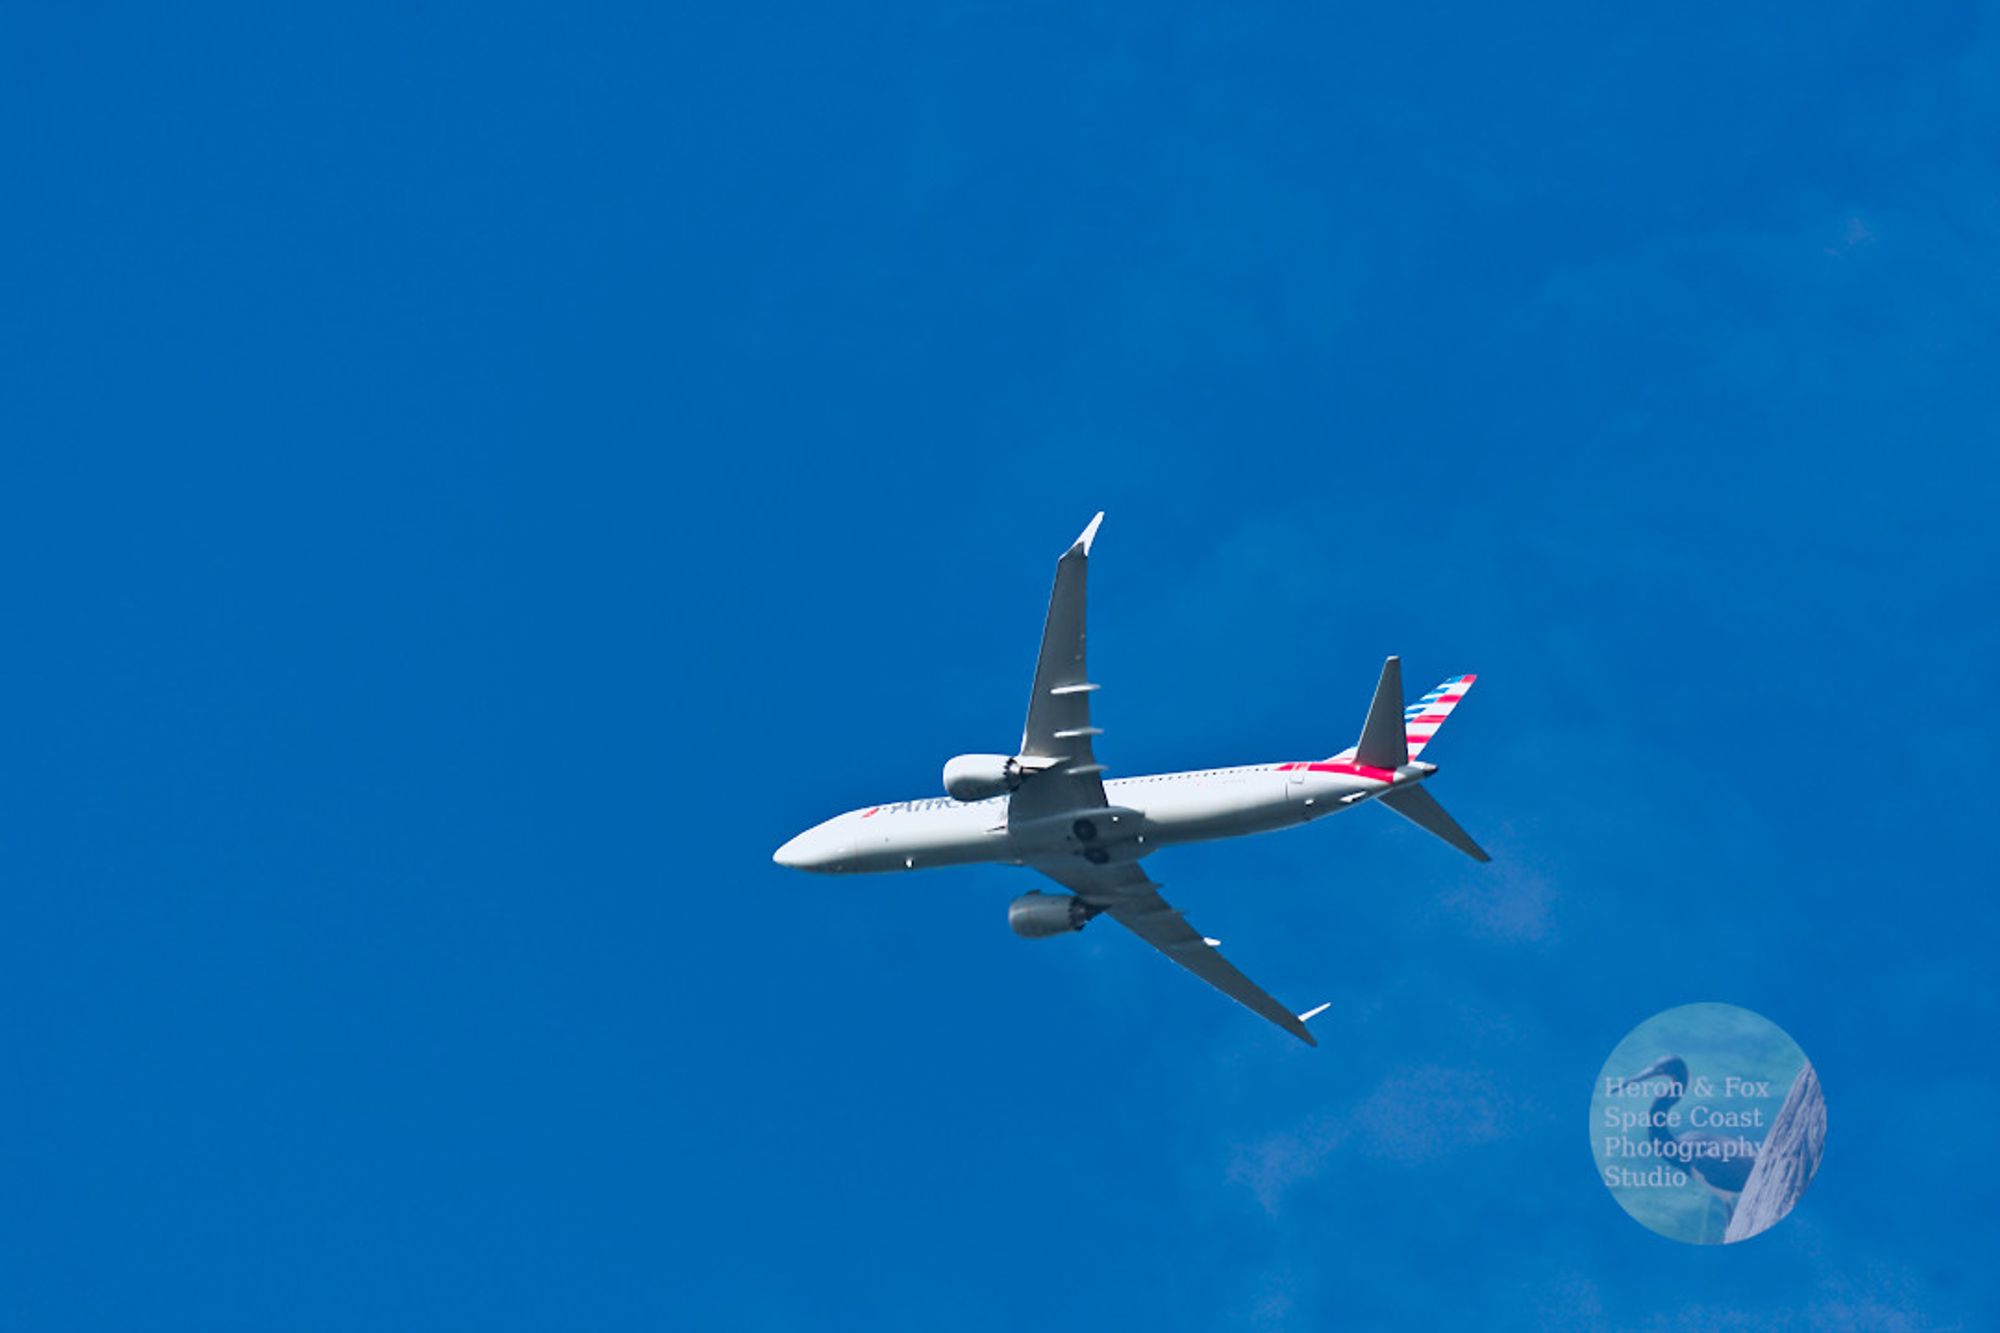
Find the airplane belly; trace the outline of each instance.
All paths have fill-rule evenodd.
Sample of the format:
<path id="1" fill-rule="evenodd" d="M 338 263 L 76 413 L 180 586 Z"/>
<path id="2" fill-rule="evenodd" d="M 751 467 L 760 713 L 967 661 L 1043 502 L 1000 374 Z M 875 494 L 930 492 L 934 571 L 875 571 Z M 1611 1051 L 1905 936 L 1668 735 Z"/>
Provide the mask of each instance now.
<path id="1" fill-rule="evenodd" d="M 1093 864 L 1135 860 L 1150 850 L 1148 825 L 1141 810 L 1120 805 L 1087 808 L 1045 817 L 1011 822 L 1006 837 L 1008 859 L 1028 863 L 1076 855 Z"/>
<path id="2" fill-rule="evenodd" d="M 1146 793 L 1143 806 L 1149 840 L 1160 843 L 1206 840 L 1290 827 L 1302 821 L 1297 802 L 1288 794 L 1286 774 L 1271 770 L 1248 770 L 1238 774 L 1223 774 L 1184 786 L 1164 785 L 1159 791 Z"/>

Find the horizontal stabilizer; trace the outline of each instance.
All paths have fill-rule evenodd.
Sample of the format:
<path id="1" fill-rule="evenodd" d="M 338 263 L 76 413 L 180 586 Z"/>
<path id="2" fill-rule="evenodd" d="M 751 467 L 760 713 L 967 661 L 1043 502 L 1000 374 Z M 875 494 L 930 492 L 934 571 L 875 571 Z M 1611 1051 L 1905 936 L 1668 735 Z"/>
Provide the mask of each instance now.
<path id="1" fill-rule="evenodd" d="M 1390 656 L 1385 662 L 1361 736 L 1355 748 L 1354 761 L 1358 764 L 1387 769 L 1395 769 L 1407 764 L 1409 760 L 1404 718 L 1404 706 L 1399 657 Z"/>
<path id="2" fill-rule="evenodd" d="M 1414 760 L 1434 737 L 1437 731 L 1476 680 L 1475 676 L 1468 674 L 1445 681 L 1402 711 L 1407 759 Z M 1374 732 L 1377 752 L 1394 758 L 1393 746 L 1387 735 L 1387 721 L 1385 717 L 1380 731 L 1376 731 L 1376 709 L 1371 709 L 1369 723 L 1365 731 Z M 1397 767 L 1397 763 L 1378 763 L 1360 758 L 1359 752 L 1363 747 L 1357 744 L 1332 757 L 1333 762 L 1375 763 L 1378 767 Z M 1376 708 L 1384 706 L 1383 690 L 1378 686 Z"/>
<path id="3" fill-rule="evenodd" d="M 1429 793 L 1418 785 L 1398 786 L 1377 798 L 1402 816 L 1480 862 L 1487 862 L 1492 859 L 1453 819 Z"/>

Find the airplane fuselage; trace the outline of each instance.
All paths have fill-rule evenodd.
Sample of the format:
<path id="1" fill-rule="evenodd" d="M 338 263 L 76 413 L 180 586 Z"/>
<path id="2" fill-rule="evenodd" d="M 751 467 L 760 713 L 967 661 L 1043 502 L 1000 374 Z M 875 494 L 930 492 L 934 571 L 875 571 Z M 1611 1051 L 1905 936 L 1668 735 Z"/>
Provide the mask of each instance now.
<path id="1" fill-rule="evenodd" d="M 982 863 L 1036 864 L 1078 856 L 1093 864 L 1134 861 L 1163 846 L 1247 835 L 1297 826 L 1429 777 L 1435 766 L 1413 762 L 1392 770 L 1341 761 L 1294 761 L 1111 779 L 1103 783 L 1108 805 L 1024 821 L 1010 820 L 1010 795 L 965 803 L 945 795 L 866 807 L 831 818 L 789 841 L 774 857 L 782 865 L 825 873 L 869 873 Z"/>

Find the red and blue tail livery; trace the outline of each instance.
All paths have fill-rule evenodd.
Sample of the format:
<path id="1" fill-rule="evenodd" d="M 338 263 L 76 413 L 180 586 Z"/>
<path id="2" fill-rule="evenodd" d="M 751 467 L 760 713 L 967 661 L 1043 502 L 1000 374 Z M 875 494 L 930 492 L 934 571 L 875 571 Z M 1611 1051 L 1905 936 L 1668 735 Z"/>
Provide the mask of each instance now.
<path id="1" fill-rule="evenodd" d="M 1440 726 L 1473 685 L 1476 675 L 1468 674 L 1443 682 L 1404 711 L 1408 753 L 1411 758 L 1418 756 Z"/>

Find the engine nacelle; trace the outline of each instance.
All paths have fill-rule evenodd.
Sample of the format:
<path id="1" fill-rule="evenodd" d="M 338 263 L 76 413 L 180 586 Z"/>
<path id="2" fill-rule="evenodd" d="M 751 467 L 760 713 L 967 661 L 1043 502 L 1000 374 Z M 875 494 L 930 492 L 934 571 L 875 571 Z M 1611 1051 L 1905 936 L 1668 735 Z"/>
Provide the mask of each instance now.
<path id="1" fill-rule="evenodd" d="M 1013 932 L 1025 938 L 1043 938 L 1081 930 L 1097 912 L 1074 896 L 1066 894 L 1046 894 L 1039 891 L 1032 891 L 1013 900 L 1008 907 L 1008 923 Z"/>
<path id="2" fill-rule="evenodd" d="M 943 784 L 947 793 L 955 799 L 964 802 L 977 801 L 1009 793 L 1019 786 L 1024 776 L 1016 757 L 996 754 L 967 754 L 957 756 L 948 761 L 943 770 Z"/>

